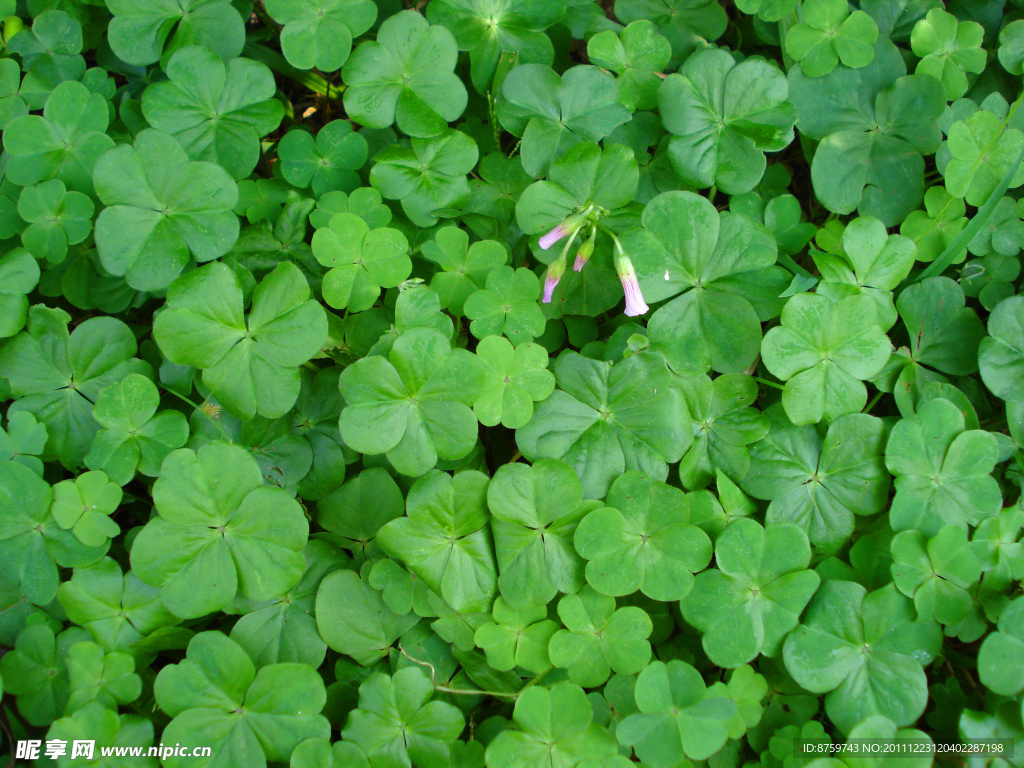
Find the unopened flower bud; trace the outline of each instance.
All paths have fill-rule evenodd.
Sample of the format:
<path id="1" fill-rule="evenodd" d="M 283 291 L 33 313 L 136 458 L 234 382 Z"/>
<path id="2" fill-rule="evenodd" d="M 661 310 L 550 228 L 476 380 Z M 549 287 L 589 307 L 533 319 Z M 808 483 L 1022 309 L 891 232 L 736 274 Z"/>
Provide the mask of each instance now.
<path id="1" fill-rule="evenodd" d="M 546 273 L 544 285 L 544 289 L 542 303 L 550 303 L 555 289 L 564 273 L 566 265 L 564 254 L 550 264 Z"/>
<path id="2" fill-rule="evenodd" d="M 577 272 L 581 271 L 593 254 L 595 245 L 595 233 L 592 233 L 590 237 L 579 246 L 573 268 Z"/>

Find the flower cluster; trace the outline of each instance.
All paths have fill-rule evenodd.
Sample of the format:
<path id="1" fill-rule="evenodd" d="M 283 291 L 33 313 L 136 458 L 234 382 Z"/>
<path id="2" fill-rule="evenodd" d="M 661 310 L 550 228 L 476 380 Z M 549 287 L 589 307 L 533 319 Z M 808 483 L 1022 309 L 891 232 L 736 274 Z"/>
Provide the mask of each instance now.
<path id="1" fill-rule="evenodd" d="M 599 229 L 613 241 L 615 266 L 626 300 L 625 314 L 630 317 L 640 316 L 650 310 L 644 299 L 632 262 L 625 252 L 619 239 L 612 231 L 598 222 L 594 205 L 590 205 L 569 216 L 539 239 L 540 249 L 547 250 L 557 243 L 569 237 L 559 257 L 549 264 L 545 277 L 543 303 L 550 303 L 555 289 L 565 272 L 568 253 L 572 245 L 583 230 L 589 228 L 588 237 L 579 245 L 573 267 L 574 271 L 580 272 L 594 253 L 597 234 Z"/>

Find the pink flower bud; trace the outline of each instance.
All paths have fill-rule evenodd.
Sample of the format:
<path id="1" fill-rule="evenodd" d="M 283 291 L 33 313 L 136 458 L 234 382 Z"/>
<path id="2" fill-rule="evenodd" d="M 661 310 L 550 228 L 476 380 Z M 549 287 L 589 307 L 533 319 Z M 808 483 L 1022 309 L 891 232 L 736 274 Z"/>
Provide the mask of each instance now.
<path id="1" fill-rule="evenodd" d="M 574 264 L 574 271 L 580 272 L 592 255 L 594 250 L 594 240 L 592 236 L 591 238 L 581 244 L 576 256 Z"/>
<path id="2" fill-rule="evenodd" d="M 564 254 L 549 265 L 545 276 L 544 291 L 542 301 L 544 303 L 550 303 L 555 289 L 564 273 L 566 262 Z"/>

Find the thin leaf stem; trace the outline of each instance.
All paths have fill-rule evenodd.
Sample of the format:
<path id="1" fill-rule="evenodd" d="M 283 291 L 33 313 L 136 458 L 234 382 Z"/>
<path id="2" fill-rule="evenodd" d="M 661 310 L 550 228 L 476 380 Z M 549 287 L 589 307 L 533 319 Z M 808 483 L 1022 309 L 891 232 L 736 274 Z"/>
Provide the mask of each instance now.
<path id="1" fill-rule="evenodd" d="M 175 390 L 164 386 L 160 387 L 165 391 L 173 395 L 189 405 L 197 412 L 203 412 L 202 407 L 194 402 L 192 399 L 181 394 Z M 214 425 L 228 444 L 234 442 L 219 423 L 218 421 L 208 416 L 209 419 Z"/>
<path id="2" fill-rule="evenodd" d="M 403 647 L 399 644 L 398 649 L 403 656 L 412 662 L 421 666 L 425 666 L 429 669 L 431 682 L 435 690 L 456 695 L 481 695 L 516 699 L 519 693 L 507 693 L 474 689 L 458 689 L 443 685 L 439 685 L 436 681 L 436 675 L 434 666 L 429 662 L 417 659 L 408 654 Z"/>
<path id="3" fill-rule="evenodd" d="M 777 389 L 781 390 L 785 390 L 784 386 L 761 378 L 754 376 L 750 377 L 755 381 L 764 385 Z"/>
<path id="4" fill-rule="evenodd" d="M 862 413 L 866 414 L 870 413 L 873 408 L 880 400 L 885 393 L 879 390 L 874 397 L 870 400 L 862 411 Z"/>

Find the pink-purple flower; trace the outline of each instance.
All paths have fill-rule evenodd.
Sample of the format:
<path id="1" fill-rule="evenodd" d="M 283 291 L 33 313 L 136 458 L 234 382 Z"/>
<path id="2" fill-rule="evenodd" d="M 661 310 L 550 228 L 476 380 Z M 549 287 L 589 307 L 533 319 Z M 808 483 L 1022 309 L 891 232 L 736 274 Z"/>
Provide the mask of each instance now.
<path id="1" fill-rule="evenodd" d="M 568 236 L 574 236 L 583 225 L 592 210 L 592 205 L 585 209 L 569 216 L 568 217 L 539 239 L 539 245 L 542 250 L 548 250 L 556 243 Z"/>
<path id="2" fill-rule="evenodd" d="M 628 256 L 617 245 L 617 252 L 615 260 L 616 270 L 621 281 L 626 300 L 625 315 L 631 317 L 642 315 L 649 311 L 649 307 L 643 297 L 634 268 Z"/>
<path id="3" fill-rule="evenodd" d="M 570 233 L 565 227 L 564 222 L 558 225 L 539 239 L 539 245 L 542 250 L 547 250 Z"/>

